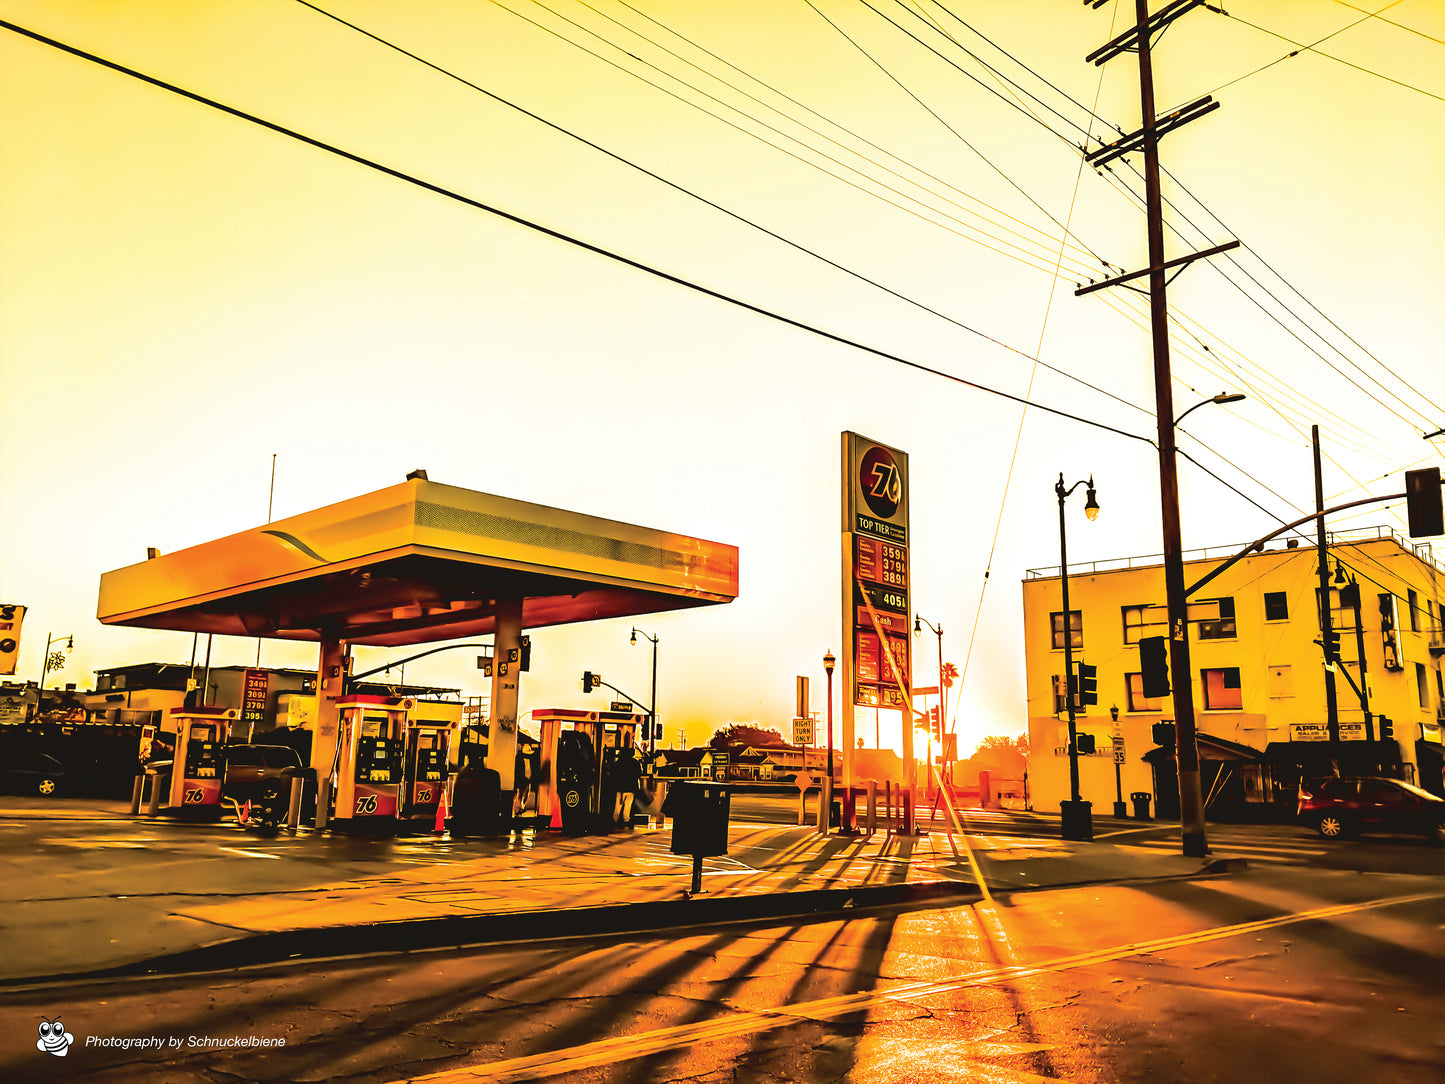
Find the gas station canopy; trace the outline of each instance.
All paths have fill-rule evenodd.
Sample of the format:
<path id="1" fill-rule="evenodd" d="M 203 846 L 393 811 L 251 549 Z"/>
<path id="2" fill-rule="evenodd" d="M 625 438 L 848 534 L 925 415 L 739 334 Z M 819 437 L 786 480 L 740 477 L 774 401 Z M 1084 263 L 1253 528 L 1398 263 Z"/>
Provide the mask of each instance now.
<path id="1" fill-rule="evenodd" d="M 377 646 L 408 645 L 491 633 L 497 601 L 522 599 L 524 629 L 731 602 L 738 594 L 738 550 L 732 546 L 436 483 L 414 475 L 403 483 L 101 575 L 97 617 L 104 624 L 313 641 L 326 637 Z"/>

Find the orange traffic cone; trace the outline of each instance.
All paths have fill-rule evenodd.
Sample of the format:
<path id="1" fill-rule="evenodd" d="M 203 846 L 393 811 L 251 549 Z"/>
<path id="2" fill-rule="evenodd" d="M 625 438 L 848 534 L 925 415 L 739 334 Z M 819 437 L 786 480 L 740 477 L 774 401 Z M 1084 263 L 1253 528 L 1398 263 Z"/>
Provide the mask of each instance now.
<path id="1" fill-rule="evenodd" d="M 445 830 L 445 824 L 448 808 L 447 792 L 444 785 L 441 789 L 441 795 L 437 807 L 437 813 L 434 828 L 434 833 L 443 833 Z"/>
<path id="2" fill-rule="evenodd" d="M 251 804 L 249 798 L 245 803 L 240 813 L 239 822 L 244 825 L 249 823 L 251 815 Z"/>
<path id="3" fill-rule="evenodd" d="M 560 796 L 554 792 L 551 797 L 551 802 L 553 806 L 551 818 L 549 824 L 549 829 L 556 829 L 560 830 L 562 826 L 561 807 Z"/>

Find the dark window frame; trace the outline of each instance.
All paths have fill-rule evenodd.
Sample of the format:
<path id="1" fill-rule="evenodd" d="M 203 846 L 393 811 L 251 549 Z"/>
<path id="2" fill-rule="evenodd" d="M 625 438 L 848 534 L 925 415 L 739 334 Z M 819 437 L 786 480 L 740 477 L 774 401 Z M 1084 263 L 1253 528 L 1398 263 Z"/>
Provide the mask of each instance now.
<path id="1" fill-rule="evenodd" d="M 1243 696 L 1242 681 L 1239 667 L 1212 667 L 1201 669 L 1200 674 L 1201 697 L 1204 703 L 1203 711 L 1243 711 Z M 1221 698 L 1224 691 L 1237 690 L 1237 697 L 1238 703 L 1216 704 L 1211 702 L 1209 676 L 1213 673 L 1221 674 L 1220 691 Z"/>
<path id="2" fill-rule="evenodd" d="M 1279 592 L 1265 592 L 1263 596 L 1264 610 L 1264 620 L 1268 622 L 1275 621 L 1284 621 L 1289 619 L 1288 592 Z"/>
<path id="3" fill-rule="evenodd" d="M 1051 638 L 1051 649 L 1060 651 L 1064 650 L 1064 638 L 1063 611 L 1055 611 L 1050 614 Z M 1083 632 L 1082 611 L 1071 608 L 1069 624 L 1071 647 L 1077 649 L 1083 649 Z"/>

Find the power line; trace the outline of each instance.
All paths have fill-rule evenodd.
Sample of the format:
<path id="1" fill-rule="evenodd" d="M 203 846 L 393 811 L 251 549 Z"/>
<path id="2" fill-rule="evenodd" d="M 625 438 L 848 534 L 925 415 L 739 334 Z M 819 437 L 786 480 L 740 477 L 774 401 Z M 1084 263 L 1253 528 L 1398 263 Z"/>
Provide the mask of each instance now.
<path id="1" fill-rule="evenodd" d="M 1146 413 L 1145 409 L 1068 371 L 1048 364 L 986 333 L 833 260 L 641 165 L 486 89 L 458 74 L 410 51 L 399 45 L 306 0 L 296 0 L 301 4 L 357 32 L 530 118 L 599 152 L 768 236 L 944 321 L 1120 403 Z"/>
<path id="2" fill-rule="evenodd" d="M 718 114 L 694 101 L 690 101 L 673 91 L 658 84 L 640 73 L 594 51 L 554 29 L 536 21 L 511 8 L 497 0 L 492 0 L 497 6 L 544 32 L 550 34 L 599 60 L 636 79 L 731 127 L 747 136 L 758 140 L 810 167 L 821 171 L 869 196 L 932 224 L 948 230 L 958 236 L 1007 258 L 1015 259 L 1036 270 L 1047 272 L 1048 268 L 1036 262 L 1046 258 L 987 232 L 950 214 L 945 210 L 932 206 L 876 177 L 871 176 L 823 150 L 791 135 L 762 119 L 744 112 L 705 90 L 677 76 L 673 75 L 590 29 L 549 7 L 540 0 L 531 0 L 534 4 L 560 20 L 602 42 L 638 62 L 722 107 L 740 115 L 757 125 L 827 161 L 905 200 L 918 205 L 955 223 L 964 229 L 971 230 L 1016 251 L 1020 255 L 1013 255 L 966 234 L 961 233 L 922 214 L 910 207 L 905 206 L 819 165 L 759 135 Z M 800 125 L 807 130 L 831 142 L 847 153 L 853 154 L 874 166 L 880 165 L 805 125 Z M 739 91 L 756 102 L 756 98 Z M 906 183 L 922 186 L 904 179 Z"/>
<path id="3" fill-rule="evenodd" d="M 436 194 L 692 291 L 799 330 L 943 379 L 1153 446 L 1149 438 L 971 381 L 925 364 L 897 355 L 724 293 L 493 206 L 376 161 L 89 52 L 5 20 L 0 20 L 0 27 L 240 119 Z"/>
<path id="4" fill-rule="evenodd" d="M 1383 18 L 1379 12 L 1369 12 L 1365 9 L 1349 3 L 1344 0 L 1333 0 L 1342 6 L 1365 13 L 1377 21 L 1400 29 L 1427 39 L 1438 44 L 1445 45 L 1445 40 L 1432 36 L 1407 25 Z M 1382 7 L 1381 12 L 1388 9 Z"/>
<path id="5" fill-rule="evenodd" d="M 1321 57 L 1332 60 L 1345 66 L 1440 101 L 1445 101 L 1445 97 L 1327 53 L 1317 50 L 1316 46 L 1331 38 L 1375 17 L 1379 12 L 1369 13 L 1363 18 L 1349 24 L 1308 45 L 1299 42 L 1238 17 L 1222 8 L 1206 3 L 1204 7 L 1251 28 L 1296 46 L 1295 50 L 1275 60 L 1216 87 L 1208 93 L 1214 94 L 1221 90 L 1251 77 L 1286 60 L 1296 57 L 1302 52 L 1312 52 Z M 1379 10 L 1385 11 L 1402 1 L 1395 0 Z"/>

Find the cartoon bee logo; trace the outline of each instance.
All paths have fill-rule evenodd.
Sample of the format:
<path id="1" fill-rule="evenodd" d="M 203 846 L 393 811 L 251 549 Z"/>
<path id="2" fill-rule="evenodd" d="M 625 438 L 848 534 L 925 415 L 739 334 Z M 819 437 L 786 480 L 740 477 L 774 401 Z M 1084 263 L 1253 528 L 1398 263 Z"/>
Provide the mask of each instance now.
<path id="1" fill-rule="evenodd" d="M 67 1031 L 59 1018 L 53 1021 L 43 1018 L 38 1028 L 39 1034 L 37 1049 L 61 1057 L 67 1056 L 70 1045 L 74 1042 L 74 1036 Z"/>

